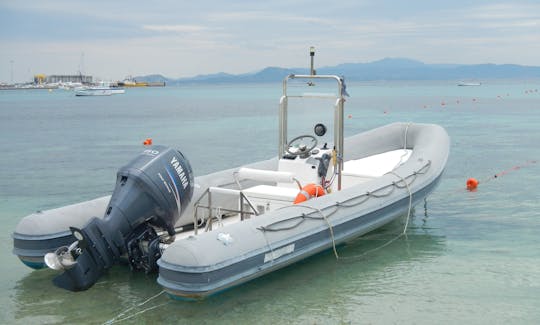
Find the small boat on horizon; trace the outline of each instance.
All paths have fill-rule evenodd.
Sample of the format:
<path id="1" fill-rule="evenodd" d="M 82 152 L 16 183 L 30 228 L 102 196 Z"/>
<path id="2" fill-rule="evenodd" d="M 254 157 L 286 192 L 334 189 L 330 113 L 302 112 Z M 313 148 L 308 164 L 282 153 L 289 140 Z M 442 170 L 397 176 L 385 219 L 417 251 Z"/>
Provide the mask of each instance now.
<path id="1" fill-rule="evenodd" d="M 119 81 L 118 84 L 123 87 L 147 87 L 149 83 L 145 82 L 141 82 L 136 80 L 131 76 L 127 76 L 123 81 Z"/>
<path id="2" fill-rule="evenodd" d="M 105 81 L 100 81 L 97 85 L 93 86 L 84 86 L 75 88 L 75 96 L 109 96 L 115 94 L 125 94 L 125 89 L 118 86 L 111 82 Z"/>
<path id="3" fill-rule="evenodd" d="M 462 81 L 458 83 L 458 86 L 481 86 L 481 83 L 479 82 L 472 81 L 468 82 L 464 81 Z"/>

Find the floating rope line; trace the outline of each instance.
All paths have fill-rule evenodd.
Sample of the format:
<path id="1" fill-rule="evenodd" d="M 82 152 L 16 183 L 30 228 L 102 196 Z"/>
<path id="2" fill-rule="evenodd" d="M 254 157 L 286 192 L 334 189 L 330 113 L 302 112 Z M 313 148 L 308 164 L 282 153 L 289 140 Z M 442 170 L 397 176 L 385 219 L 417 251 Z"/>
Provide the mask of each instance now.
<path id="1" fill-rule="evenodd" d="M 444 197 L 453 196 L 462 193 L 466 190 L 473 192 L 477 191 L 478 187 L 491 181 L 495 180 L 512 172 L 520 170 L 523 168 L 529 167 L 534 164 L 538 163 L 538 160 L 528 160 L 523 163 L 512 167 L 490 176 L 485 177 L 479 181 L 477 178 L 472 177 L 468 179 L 465 187 L 463 187 L 448 189 L 442 191 L 438 191 L 438 195 L 442 195 Z"/>
<path id="2" fill-rule="evenodd" d="M 530 160 L 520 165 L 516 165 L 508 169 L 504 170 L 503 171 L 493 175 L 493 176 L 488 177 L 479 183 L 483 184 L 482 183 L 484 184 L 490 181 L 501 177 L 513 171 L 515 171 L 520 170 L 520 169 L 531 165 L 537 163 L 537 161 L 535 160 Z"/>
<path id="3" fill-rule="evenodd" d="M 498 100 L 502 100 L 506 98 L 514 95 L 509 92 L 505 92 L 507 93 L 500 94 L 494 97 L 485 97 L 481 98 L 471 97 L 452 97 L 443 99 L 437 104 L 433 103 L 429 104 L 427 103 L 423 105 L 423 109 L 434 108 L 439 106 L 443 108 L 446 107 L 453 106 L 453 104 L 458 105 L 462 107 L 470 103 L 474 104 L 478 104 L 482 100 L 491 100 L 495 99 Z M 518 93 L 523 93 L 526 95 L 538 95 L 538 89 L 527 89 Z M 384 110 L 384 114 L 387 114 L 387 110 Z"/>
<path id="4" fill-rule="evenodd" d="M 140 307 L 163 294 L 165 292 L 163 289 L 162 291 L 155 295 L 138 304 L 135 305 L 127 309 L 108 321 L 103 323 L 103 325 L 107 325 L 115 323 L 129 319 L 150 310 L 160 307 L 169 303 L 170 301 L 144 309 L 134 314 L 129 315 L 125 317 L 124 316 L 129 312 L 135 308 Z"/>

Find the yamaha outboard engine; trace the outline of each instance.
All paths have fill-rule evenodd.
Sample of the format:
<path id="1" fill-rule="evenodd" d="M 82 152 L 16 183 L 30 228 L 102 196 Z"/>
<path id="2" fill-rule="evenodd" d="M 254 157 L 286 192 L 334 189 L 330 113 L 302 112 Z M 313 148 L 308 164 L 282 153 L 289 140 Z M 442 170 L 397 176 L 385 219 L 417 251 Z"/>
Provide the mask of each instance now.
<path id="1" fill-rule="evenodd" d="M 160 241 L 156 229 L 165 229 L 171 237 L 175 234 L 174 225 L 193 195 L 193 174 L 189 162 L 179 151 L 162 146 L 152 146 L 144 151 L 132 161 L 118 171 L 116 185 L 103 219 L 93 217 L 82 229 L 70 228 L 77 241 L 68 247 L 62 247 L 53 253 L 48 253 L 45 257 L 46 264 L 51 268 L 65 271 L 53 280 L 57 286 L 74 291 L 85 290 L 92 286 L 104 272 L 120 260 L 120 256 L 127 256 L 132 268 L 143 269 L 148 272 L 156 268 L 156 261 L 161 256 Z"/>

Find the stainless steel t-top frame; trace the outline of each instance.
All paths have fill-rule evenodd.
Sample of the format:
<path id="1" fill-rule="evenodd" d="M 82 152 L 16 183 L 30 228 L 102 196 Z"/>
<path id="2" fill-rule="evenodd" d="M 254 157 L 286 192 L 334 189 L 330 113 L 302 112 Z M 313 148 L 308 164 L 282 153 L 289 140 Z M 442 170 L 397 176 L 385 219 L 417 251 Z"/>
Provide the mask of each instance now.
<path id="1" fill-rule="evenodd" d="M 344 135 L 343 131 L 344 125 L 344 110 L 345 96 L 343 79 L 334 75 L 298 75 L 292 74 L 283 79 L 283 94 L 280 100 L 279 119 L 279 148 L 278 157 L 282 158 L 285 154 L 288 142 L 287 137 L 288 100 L 288 98 L 335 98 L 334 113 L 334 143 L 336 159 L 334 159 L 334 169 L 338 175 L 338 190 L 341 190 L 341 172 L 343 168 L 344 140 Z M 336 80 L 338 88 L 337 96 L 326 94 L 316 94 L 311 93 L 308 95 L 287 95 L 287 89 L 288 81 L 294 79 L 303 79 L 309 82 L 315 79 L 319 79 Z"/>

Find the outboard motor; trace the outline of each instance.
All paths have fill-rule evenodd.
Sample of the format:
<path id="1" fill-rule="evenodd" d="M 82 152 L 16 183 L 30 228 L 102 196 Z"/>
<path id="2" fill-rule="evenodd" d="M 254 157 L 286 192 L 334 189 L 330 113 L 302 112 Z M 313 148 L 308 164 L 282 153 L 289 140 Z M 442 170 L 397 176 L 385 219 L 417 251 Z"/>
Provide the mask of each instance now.
<path id="1" fill-rule="evenodd" d="M 85 290 L 92 286 L 104 272 L 120 260 L 121 256 L 127 255 L 132 269 L 143 269 L 147 272 L 157 269 L 156 262 L 161 255 L 160 240 L 155 228 L 165 229 L 171 237 L 175 235 L 174 225 L 191 199 L 193 192 L 193 174 L 190 164 L 181 152 L 164 146 L 152 146 L 144 151 L 127 165 L 118 170 L 116 185 L 103 219 L 94 217 L 81 229 L 69 228 L 77 241 L 69 246 L 59 248 L 56 252 L 46 254 L 45 261 L 50 268 L 65 271 L 52 281 L 58 286 L 73 291 Z"/>

